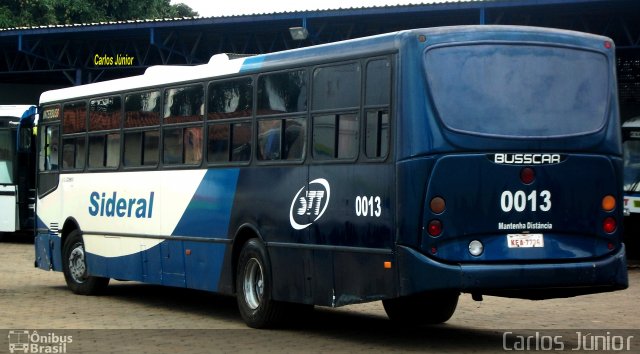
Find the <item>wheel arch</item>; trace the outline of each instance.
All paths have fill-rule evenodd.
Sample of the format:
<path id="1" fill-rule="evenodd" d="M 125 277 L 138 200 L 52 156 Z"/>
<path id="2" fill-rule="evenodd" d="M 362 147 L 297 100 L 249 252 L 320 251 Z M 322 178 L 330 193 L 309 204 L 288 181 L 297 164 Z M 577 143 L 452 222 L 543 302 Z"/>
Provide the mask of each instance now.
<path id="1" fill-rule="evenodd" d="M 237 290 L 236 287 L 237 269 L 239 257 L 243 247 L 250 239 L 257 238 L 264 244 L 266 244 L 261 234 L 258 229 L 254 225 L 246 223 L 240 226 L 236 232 L 232 244 L 231 256 L 231 260 L 232 288 L 234 294 Z M 268 258 L 268 251 L 267 256 Z"/>
<path id="2" fill-rule="evenodd" d="M 65 221 L 61 230 L 60 252 L 62 257 L 63 248 L 69 235 L 69 234 L 75 230 L 82 232 L 76 219 L 72 217 L 68 217 Z"/>

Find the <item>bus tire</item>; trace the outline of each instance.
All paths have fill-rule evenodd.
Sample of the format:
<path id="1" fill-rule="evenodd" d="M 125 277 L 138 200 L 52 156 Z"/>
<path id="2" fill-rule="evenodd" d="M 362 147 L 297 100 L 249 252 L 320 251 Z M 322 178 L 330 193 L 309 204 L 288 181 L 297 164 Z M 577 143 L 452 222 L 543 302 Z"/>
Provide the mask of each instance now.
<path id="1" fill-rule="evenodd" d="M 237 302 L 241 316 L 248 326 L 254 328 L 269 328 L 281 324 L 286 311 L 286 304 L 281 302 L 275 301 L 271 298 L 272 277 L 271 270 L 265 247 L 260 240 L 253 238 L 246 242 L 241 251 L 238 261 L 236 277 L 236 282 Z"/>
<path id="2" fill-rule="evenodd" d="M 450 319 L 455 311 L 458 301 L 459 293 L 455 292 L 432 292 L 421 294 L 391 299 L 383 300 L 383 306 L 388 316 L 392 321 L 405 324 L 438 324 L 443 323 Z"/>
<path id="3" fill-rule="evenodd" d="M 78 230 L 74 230 L 68 236 L 63 247 L 63 259 L 62 263 L 64 276 L 68 287 L 73 293 L 83 295 L 94 295 L 103 291 L 109 283 L 109 278 L 90 276 L 87 273 L 86 260 L 84 248 L 84 244 L 82 236 Z"/>

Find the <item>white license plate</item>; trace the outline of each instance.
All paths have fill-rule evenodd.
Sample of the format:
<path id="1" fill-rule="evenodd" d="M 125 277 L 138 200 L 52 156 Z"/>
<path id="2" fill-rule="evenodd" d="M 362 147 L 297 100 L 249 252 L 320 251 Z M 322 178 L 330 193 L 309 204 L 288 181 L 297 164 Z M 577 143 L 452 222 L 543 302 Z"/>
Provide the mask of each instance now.
<path id="1" fill-rule="evenodd" d="M 508 234 L 507 236 L 508 248 L 535 248 L 544 247 L 544 241 L 543 234 Z"/>

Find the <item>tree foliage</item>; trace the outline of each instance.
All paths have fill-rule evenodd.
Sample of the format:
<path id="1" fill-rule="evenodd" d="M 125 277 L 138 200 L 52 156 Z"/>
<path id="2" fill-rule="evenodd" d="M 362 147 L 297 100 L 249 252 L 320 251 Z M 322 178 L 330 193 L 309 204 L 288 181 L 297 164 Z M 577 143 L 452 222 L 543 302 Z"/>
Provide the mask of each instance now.
<path id="1" fill-rule="evenodd" d="M 170 0 L 2 0 L 0 4 L 0 28 L 46 25 L 57 25 L 114 21 L 181 17 L 198 16 L 198 14 L 185 4 L 170 5 Z"/>

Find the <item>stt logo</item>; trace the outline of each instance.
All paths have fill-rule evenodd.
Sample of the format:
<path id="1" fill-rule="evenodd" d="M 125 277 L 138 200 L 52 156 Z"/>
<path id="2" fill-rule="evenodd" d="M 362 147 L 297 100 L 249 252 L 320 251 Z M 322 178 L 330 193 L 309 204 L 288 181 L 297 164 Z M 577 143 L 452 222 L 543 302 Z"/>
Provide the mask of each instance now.
<path id="1" fill-rule="evenodd" d="M 322 217 L 328 205 L 330 198 L 330 186 L 327 180 L 320 178 L 312 181 L 308 185 L 299 189 L 292 201 L 290 208 L 290 223 L 293 228 L 297 230 L 303 230 Z M 303 218 L 303 216 L 316 216 L 309 224 L 307 218 Z"/>
<path id="2" fill-rule="evenodd" d="M 319 215 L 321 205 L 324 194 L 324 190 L 319 191 L 317 190 L 313 190 L 309 191 L 306 191 L 306 197 L 300 197 L 299 200 L 302 206 L 298 209 L 297 214 L 300 215 L 311 215 L 311 211 L 315 200 L 315 206 L 314 215 Z"/>

